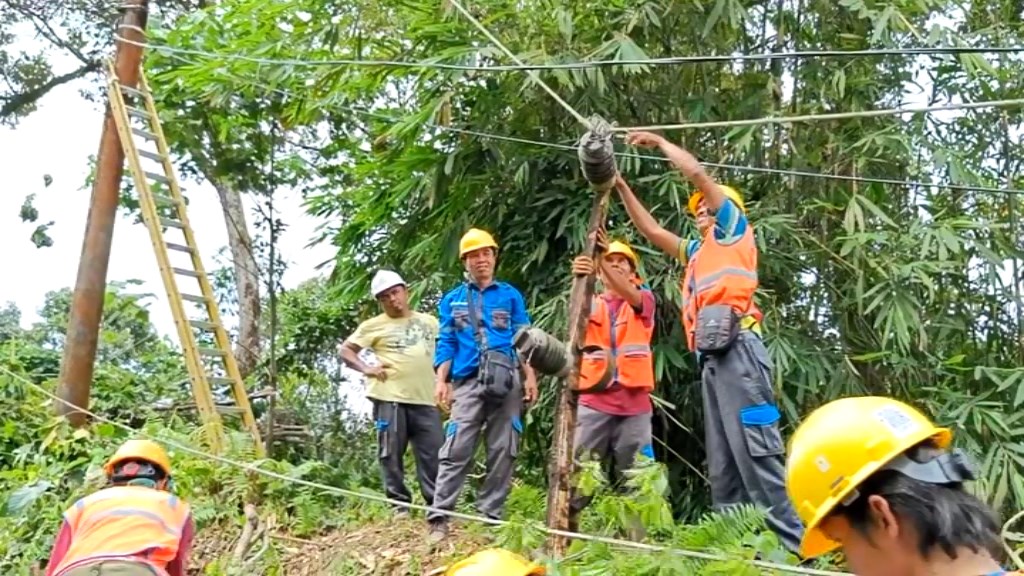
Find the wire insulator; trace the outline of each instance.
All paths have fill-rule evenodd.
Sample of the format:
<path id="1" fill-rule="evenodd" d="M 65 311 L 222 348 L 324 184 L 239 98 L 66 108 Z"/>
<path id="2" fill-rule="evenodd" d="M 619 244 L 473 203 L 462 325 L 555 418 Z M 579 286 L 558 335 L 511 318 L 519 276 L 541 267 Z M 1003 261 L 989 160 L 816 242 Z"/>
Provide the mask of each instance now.
<path id="1" fill-rule="evenodd" d="M 591 128 L 580 139 L 578 153 L 583 174 L 592 187 L 600 191 L 608 190 L 613 184 L 618 171 L 616 163 L 612 135 L 612 126 L 600 117 L 595 115 L 591 119 Z"/>

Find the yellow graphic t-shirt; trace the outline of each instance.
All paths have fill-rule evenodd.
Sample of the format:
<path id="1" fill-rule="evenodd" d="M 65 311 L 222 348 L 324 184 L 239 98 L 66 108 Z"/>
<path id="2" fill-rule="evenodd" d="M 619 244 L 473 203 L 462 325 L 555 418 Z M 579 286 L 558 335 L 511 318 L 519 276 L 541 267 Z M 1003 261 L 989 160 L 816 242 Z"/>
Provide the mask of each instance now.
<path id="1" fill-rule="evenodd" d="M 347 340 L 361 348 L 370 348 L 383 364 L 389 366 L 385 369 L 386 379 L 368 378 L 368 397 L 381 401 L 428 405 L 435 405 L 433 361 L 435 342 L 439 329 L 439 322 L 434 316 L 414 311 L 409 318 L 394 318 L 381 314 L 360 324 Z"/>

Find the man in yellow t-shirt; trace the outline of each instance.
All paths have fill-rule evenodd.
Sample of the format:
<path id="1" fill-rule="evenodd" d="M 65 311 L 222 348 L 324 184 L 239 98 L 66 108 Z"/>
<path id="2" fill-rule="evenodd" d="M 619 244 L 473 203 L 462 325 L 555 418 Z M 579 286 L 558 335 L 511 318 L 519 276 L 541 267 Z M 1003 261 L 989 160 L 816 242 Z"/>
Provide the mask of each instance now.
<path id="1" fill-rule="evenodd" d="M 345 364 L 368 378 L 368 396 L 373 405 L 373 416 L 378 438 L 378 452 L 386 495 L 395 500 L 411 503 L 411 495 L 404 482 L 403 458 L 409 442 L 413 445 L 418 480 L 423 498 L 429 506 L 433 501 L 439 451 L 444 441 L 441 416 L 434 399 L 433 353 L 439 325 L 436 317 L 410 309 L 406 283 L 396 272 L 380 269 L 372 279 L 371 292 L 381 305 L 383 313 L 361 323 L 340 347 L 340 355 Z M 358 357 L 363 348 L 371 349 L 380 361 L 375 365 L 368 364 Z M 395 514 L 408 515 L 408 509 L 400 506 Z"/>

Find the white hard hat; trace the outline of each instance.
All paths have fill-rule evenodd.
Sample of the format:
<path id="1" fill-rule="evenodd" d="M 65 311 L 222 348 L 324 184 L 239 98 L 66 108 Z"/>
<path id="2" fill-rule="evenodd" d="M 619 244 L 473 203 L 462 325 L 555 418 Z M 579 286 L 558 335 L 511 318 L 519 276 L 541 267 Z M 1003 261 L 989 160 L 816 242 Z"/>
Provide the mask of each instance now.
<path id="1" fill-rule="evenodd" d="M 376 273 L 371 282 L 371 292 L 374 297 L 391 288 L 400 285 L 404 286 L 407 284 L 398 273 L 388 270 L 381 270 Z"/>

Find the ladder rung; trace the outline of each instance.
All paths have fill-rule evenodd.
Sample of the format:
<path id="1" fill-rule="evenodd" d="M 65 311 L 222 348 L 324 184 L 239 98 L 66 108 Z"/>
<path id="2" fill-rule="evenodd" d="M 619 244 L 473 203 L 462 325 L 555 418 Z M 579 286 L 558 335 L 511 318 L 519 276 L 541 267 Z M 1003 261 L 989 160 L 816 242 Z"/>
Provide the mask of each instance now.
<path id="1" fill-rule="evenodd" d="M 192 253 L 191 248 L 186 245 L 168 242 L 164 245 L 168 248 L 166 249 L 182 252 L 188 253 Z"/>
<path id="2" fill-rule="evenodd" d="M 222 377 L 208 376 L 208 380 L 211 384 L 215 384 L 230 385 L 234 383 L 233 379 Z"/>
<path id="3" fill-rule="evenodd" d="M 163 162 L 164 156 L 159 153 L 143 150 L 138 150 L 138 154 L 143 157 L 157 162 Z"/>
<path id="4" fill-rule="evenodd" d="M 160 222 L 165 226 L 184 230 L 184 225 L 182 222 L 165 218 L 160 218 Z"/>
<path id="5" fill-rule="evenodd" d="M 199 347 L 197 349 L 200 354 L 204 356 L 209 356 L 224 357 L 227 355 L 224 351 L 217 348 Z"/>
<path id="6" fill-rule="evenodd" d="M 157 139 L 156 135 L 148 131 L 137 128 L 132 128 L 131 132 L 137 136 L 152 141 L 156 141 Z"/>
<path id="7" fill-rule="evenodd" d="M 216 411 L 223 414 L 232 415 L 236 415 L 241 413 L 242 409 L 237 406 L 233 405 L 216 405 L 215 407 Z"/>
<path id="8" fill-rule="evenodd" d="M 152 180 L 162 184 L 169 184 L 170 182 L 166 176 L 152 172 L 145 171 L 144 173 L 146 177 Z"/>
<path id="9" fill-rule="evenodd" d="M 176 267 L 172 267 L 172 271 L 173 271 L 177 274 L 194 278 L 199 278 L 199 274 L 195 271 Z"/>
<path id="10" fill-rule="evenodd" d="M 155 202 L 160 204 L 169 205 L 177 205 L 177 202 L 174 198 L 162 195 L 156 194 L 151 194 Z"/>
<path id="11" fill-rule="evenodd" d="M 213 330 L 219 327 L 219 325 L 211 322 L 198 320 L 189 320 L 190 325 L 196 328 L 207 330 Z"/>
<path id="12" fill-rule="evenodd" d="M 140 97 L 145 97 L 145 93 L 142 91 L 135 88 L 130 87 L 119 84 L 120 89 L 125 93 L 129 95 Z"/>
<path id="13" fill-rule="evenodd" d="M 180 295 L 182 299 L 188 301 L 203 304 L 207 302 L 206 298 L 202 296 L 181 293 Z"/>
<path id="14" fill-rule="evenodd" d="M 136 118 L 147 120 L 150 118 L 150 114 L 147 111 L 131 107 L 126 106 L 126 110 L 129 115 Z"/>

